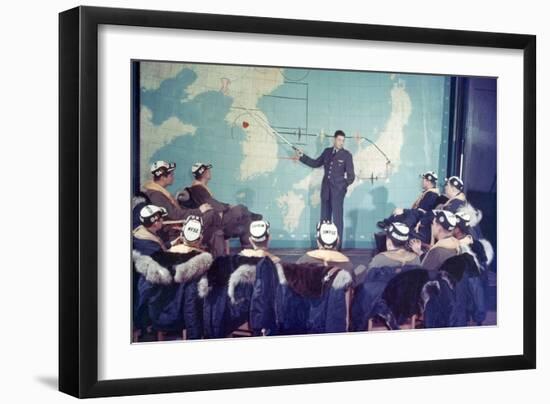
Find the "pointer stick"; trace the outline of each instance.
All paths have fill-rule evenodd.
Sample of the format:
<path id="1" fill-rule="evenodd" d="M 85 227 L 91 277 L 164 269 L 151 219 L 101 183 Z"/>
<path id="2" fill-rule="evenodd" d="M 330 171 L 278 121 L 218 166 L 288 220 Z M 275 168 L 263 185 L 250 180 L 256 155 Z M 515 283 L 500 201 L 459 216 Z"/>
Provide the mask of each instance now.
<path id="1" fill-rule="evenodd" d="M 300 153 L 304 153 L 302 151 L 290 142 L 284 137 L 276 131 L 272 129 L 270 129 L 272 133 L 273 133 L 280 138 L 283 142 L 287 144 L 291 147 L 296 151 Z"/>
<path id="2" fill-rule="evenodd" d="M 303 154 L 303 151 L 294 145 L 283 136 L 275 130 L 266 122 L 261 118 L 261 117 L 257 116 L 256 117 L 259 122 L 265 129 L 278 137 L 285 143 L 289 145 L 294 150 L 298 152 Z"/>

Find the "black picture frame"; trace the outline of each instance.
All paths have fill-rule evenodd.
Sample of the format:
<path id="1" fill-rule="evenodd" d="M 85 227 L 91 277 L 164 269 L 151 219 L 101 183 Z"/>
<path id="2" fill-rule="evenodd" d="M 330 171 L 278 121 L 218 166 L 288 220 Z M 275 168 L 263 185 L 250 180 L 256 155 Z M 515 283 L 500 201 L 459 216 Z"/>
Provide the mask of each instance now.
<path id="1" fill-rule="evenodd" d="M 521 369 L 536 368 L 536 201 L 535 137 L 536 107 L 536 37 L 532 35 L 481 32 L 299 20 L 144 10 L 78 7 L 59 15 L 59 243 L 59 390 L 80 398 L 283 385 L 495 371 Z M 523 224 L 523 355 L 472 358 L 291 369 L 98 381 L 98 239 L 98 28 L 100 24 L 316 37 L 431 44 L 518 49 L 523 51 L 523 141 L 524 151 Z"/>

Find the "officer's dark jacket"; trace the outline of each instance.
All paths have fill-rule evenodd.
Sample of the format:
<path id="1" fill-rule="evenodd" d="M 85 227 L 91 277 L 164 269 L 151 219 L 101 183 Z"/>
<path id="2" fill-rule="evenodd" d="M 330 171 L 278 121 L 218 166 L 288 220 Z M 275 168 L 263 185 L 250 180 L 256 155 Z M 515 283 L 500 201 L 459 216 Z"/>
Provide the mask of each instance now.
<path id="1" fill-rule="evenodd" d="M 335 147 L 330 147 L 325 149 L 317 159 L 313 159 L 304 154 L 300 159 L 301 162 L 313 168 L 324 166 L 324 174 L 321 192 L 321 197 L 327 199 L 329 195 L 329 191 L 345 193 L 348 186 L 352 184 L 355 178 L 352 154 L 347 150 L 341 149 L 333 153 Z"/>

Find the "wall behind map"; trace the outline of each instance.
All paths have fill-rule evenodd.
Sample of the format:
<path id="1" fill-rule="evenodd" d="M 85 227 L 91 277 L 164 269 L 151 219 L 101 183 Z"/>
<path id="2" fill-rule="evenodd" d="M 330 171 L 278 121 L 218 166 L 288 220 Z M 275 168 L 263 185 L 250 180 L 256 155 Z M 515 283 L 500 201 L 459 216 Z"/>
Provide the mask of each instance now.
<path id="1" fill-rule="evenodd" d="M 449 109 L 449 78 L 444 76 L 324 70 L 149 62 L 141 62 L 139 72 L 139 154 L 136 175 L 141 183 L 150 178 L 148 168 L 152 162 L 160 159 L 177 162 L 176 180 L 170 191 L 175 192 L 192 182 L 190 167 L 195 161 L 210 162 L 214 167 L 210 187 L 217 199 L 233 204 L 244 203 L 253 211 L 261 213 L 271 222 L 273 245 L 277 247 L 308 247 L 314 245 L 313 236 L 320 212 L 320 186 L 323 172 L 290 160 L 293 151 L 273 134 L 275 130 L 315 158 L 331 144 L 334 131 L 341 128 L 347 135 L 345 147 L 353 154 L 357 181 L 349 188 L 345 203 L 345 247 L 371 247 L 376 221 L 390 214 L 395 207 L 409 207 L 420 192 L 420 173 L 430 169 L 439 172 L 441 181 L 446 174 Z M 368 141 L 373 141 L 382 153 Z"/>

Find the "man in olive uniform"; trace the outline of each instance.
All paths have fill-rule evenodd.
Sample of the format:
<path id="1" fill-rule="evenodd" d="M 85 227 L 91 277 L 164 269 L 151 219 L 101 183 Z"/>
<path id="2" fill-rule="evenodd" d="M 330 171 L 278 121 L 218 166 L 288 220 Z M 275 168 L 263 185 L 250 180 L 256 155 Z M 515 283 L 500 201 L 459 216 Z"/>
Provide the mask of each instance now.
<path id="1" fill-rule="evenodd" d="M 317 159 L 312 159 L 299 150 L 297 153 L 300 161 L 312 168 L 324 166 L 324 176 L 322 181 L 321 194 L 321 221 L 332 221 L 336 226 L 338 230 L 339 242 L 337 249 L 340 250 L 343 243 L 343 204 L 348 186 L 352 184 L 355 178 L 352 154 L 343 148 L 345 139 L 345 133 L 341 130 L 337 130 L 334 135 L 334 141 L 333 146 L 325 149 Z"/>
<path id="2" fill-rule="evenodd" d="M 457 224 L 457 219 L 454 213 L 444 210 L 434 211 L 431 227 L 431 233 L 434 237 L 435 243 L 425 254 L 422 248 L 422 244 L 420 240 L 416 239 L 412 239 L 409 244 L 414 253 L 422 257 L 421 265 L 424 269 L 433 271 L 438 270 L 446 260 L 459 254 L 460 248 L 459 240 L 454 237 L 453 232 Z"/>
<path id="3" fill-rule="evenodd" d="M 198 162 L 192 166 L 191 170 L 195 179 L 190 187 L 186 188 L 190 195 L 191 200 L 198 206 L 206 205 L 211 206 L 214 211 L 220 215 L 221 219 L 221 224 L 226 238 L 239 237 L 242 248 L 252 248 L 249 238 L 251 233 L 249 231 L 251 222 L 263 219 L 262 215 L 250 212 L 246 206 L 242 205 L 232 205 L 218 201 L 214 196 L 211 190 L 209 189 L 208 184 L 212 177 L 212 165 Z"/>

